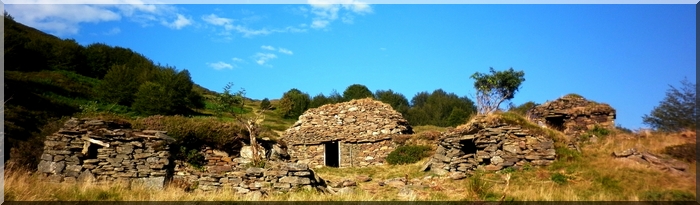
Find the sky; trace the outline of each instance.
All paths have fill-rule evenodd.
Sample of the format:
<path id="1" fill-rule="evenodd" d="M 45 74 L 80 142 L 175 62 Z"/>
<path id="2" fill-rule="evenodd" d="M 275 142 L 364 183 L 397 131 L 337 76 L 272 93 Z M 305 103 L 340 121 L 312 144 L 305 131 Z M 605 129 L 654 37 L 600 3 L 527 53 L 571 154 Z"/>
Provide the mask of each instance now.
<path id="1" fill-rule="evenodd" d="M 616 123 L 631 129 L 646 127 L 642 122 L 642 116 L 648 113 L 662 101 L 670 85 L 678 87 L 683 79 L 696 83 L 696 12 L 694 4 L 664 5 L 425 5 L 368 4 L 353 0 L 346 0 L 346 4 L 317 4 L 319 0 L 313 0 L 306 4 L 266 5 L 234 4 L 175 4 L 91 5 L 5 4 L 5 10 L 19 22 L 62 38 L 71 38 L 83 45 L 99 43 L 129 48 L 160 64 L 188 70 L 194 82 L 219 93 L 228 82 L 234 83 L 234 89 L 245 88 L 247 97 L 255 99 L 280 99 L 283 93 L 295 88 L 314 96 L 320 93 L 327 95 L 333 90 L 341 93 L 351 84 L 363 84 L 373 91 L 390 89 L 406 96 L 409 100 L 419 92 L 439 89 L 473 99 L 476 93 L 470 76 L 476 72 L 486 73 L 491 66 L 496 70 L 512 69 L 525 72 L 525 80 L 512 102 L 517 105 L 530 101 L 543 103 L 574 92 L 590 100 L 610 104 L 617 112 Z"/>

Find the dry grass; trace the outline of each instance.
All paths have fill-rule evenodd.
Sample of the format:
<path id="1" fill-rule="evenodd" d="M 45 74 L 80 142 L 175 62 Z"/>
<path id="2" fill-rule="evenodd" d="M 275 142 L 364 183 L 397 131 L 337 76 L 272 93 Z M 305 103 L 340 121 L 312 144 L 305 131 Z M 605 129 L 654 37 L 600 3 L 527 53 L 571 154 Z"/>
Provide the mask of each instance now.
<path id="1" fill-rule="evenodd" d="M 391 165 L 362 168 L 321 168 L 315 170 L 322 178 L 332 181 L 347 179 L 355 180 L 356 176 L 363 175 L 370 176 L 374 180 L 367 182 L 358 182 L 353 194 L 341 195 L 334 195 L 305 190 L 287 193 L 273 194 L 260 198 L 244 195 L 237 195 L 230 191 L 225 191 L 207 193 L 199 192 L 186 192 L 170 186 L 164 190 L 148 190 L 141 187 L 132 187 L 120 185 L 109 185 L 58 184 L 42 181 L 40 177 L 8 165 L 5 174 L 5 200 L 46 201 L 66 200 L 79 201 L 92 200 L 115 201 L 248 201 L 252 200 L 277 201 L 376 201 L 407 200 L 412 201 L 499 200 L 506 194 L 505 200 L 528 201 L 643 201 L 655 197 L 667 200 L 682 200 L 695 199 L 696 179 L 696 163 L 692 161 L 685 177 L 623 159 L 614 159 L 611 155 L 612 151 L 631 148 L 657 153 L 669 146 L 687 143 L 693 141 L 688 136 L 695 133 L 685 133 L 665 134 L 655 133 L 647 137 L 640 137 L 634 134 L 617 134 L 608 136 L 594 144 L 588 144 L 582 147 L 582 158 L 578 160 L 556 162 L 548 167 L 537 167 L 509 172 L 491 172 L 483 173 L 480 178 L 469 178 L 457 181 L 428 172 L 418 171 L 428 159 L 409 165 Z M 407 177 L 413 190 L 408 196 L 398 196 L 400 189 L 388 186 L 379 186 L 378 182 L 397 177 Z M 554 175 L 562 175 L 566 177 L 566 183 L 555 183 L 552 179 Z M 505 176 L 511 175 L 506 193 L 502 192 L 506 187 Z M 480 194 L 473 191 L 481 189 Z M 478 188 L 473 184 L 482 184 Z"/>

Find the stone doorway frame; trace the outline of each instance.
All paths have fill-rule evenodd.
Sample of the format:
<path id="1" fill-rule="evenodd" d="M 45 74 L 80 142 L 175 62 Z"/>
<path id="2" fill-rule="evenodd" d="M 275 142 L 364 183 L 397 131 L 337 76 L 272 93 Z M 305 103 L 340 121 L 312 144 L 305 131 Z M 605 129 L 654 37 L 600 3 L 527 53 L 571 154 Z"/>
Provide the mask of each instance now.
<path id="1" fill-rule="evenodd" d="M 338 141 L 328 141 L 330 142 L 326 142 L 322 143 L 324 147 L 324 166 L 335 167 L 340 167 L 341 158 L 340 160 L 341 155 L 340 142 Z M 334 154 L 337 157 L 333 157 Z"/>

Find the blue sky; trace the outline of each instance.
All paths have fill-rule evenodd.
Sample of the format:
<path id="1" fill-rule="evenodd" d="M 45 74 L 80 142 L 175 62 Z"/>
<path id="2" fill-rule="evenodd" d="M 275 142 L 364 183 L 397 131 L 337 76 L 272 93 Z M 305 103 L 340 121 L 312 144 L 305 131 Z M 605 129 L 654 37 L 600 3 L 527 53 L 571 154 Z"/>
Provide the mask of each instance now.
<path id="1" fill-rule="evenodd" d="M 263 5 L 5 5 L 5 9 L 20 22 L 63 38 L 72 38 L 84 45 L 98 42 L 129 48 L 146 56 L 155 62 L 189 70 L 194 82 L 212 90 L 221 91 L 227 82 L 233 82 L 235 88 L 245 88 L 248 97 L 277 99 L 293 87 L 313 96 L 320 93 L 328 94 L 334 89 L 341 93 L 351 84 L 363 84 L 373 91 L 390 89 L 403 94 L 410 100 L 417 92 L 440 89 L 473 99 L 475 92 L 470 75 L 476 72 L 488 72 L 490 66 L 500 71 L 510 68 L 524 71 L 526 80 L 513 100 L 516 105 L 529 101 L 543 103 L 570 93 L 578 93 L 591 100 L 608 103 L 617 110 L 617 123 L 632 129 L 643 127 L 641 117 L 651 111 L 662 100 L 669 85 L 679 86 L 682 79 L 696 82 L 696 5 L 416 5 L 366 4 L 355 1 L 355 4 L 339 5 L 317 4 Z"/>

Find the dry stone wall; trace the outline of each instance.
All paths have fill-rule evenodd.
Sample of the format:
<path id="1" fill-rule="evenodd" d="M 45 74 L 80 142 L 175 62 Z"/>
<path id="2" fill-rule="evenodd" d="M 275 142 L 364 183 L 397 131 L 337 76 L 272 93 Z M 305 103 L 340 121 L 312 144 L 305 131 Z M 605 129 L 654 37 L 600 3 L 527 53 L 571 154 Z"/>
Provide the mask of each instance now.
<path id="1" fill-rule="evenodd" d="M 283 192 L 292 191 L 303 188 L 315 188 L 324 187 L 325 181 L 321 180 L 307 164 L 286 162 L 282 160 L 266 160 L 264 168 L 251 166 L 251 159 L 242 157 L 233 157 L 222 151 L 216 150 L 206 147 L 202 152 L 207 162 L 203 169 L 198 169 L 193 167 L 182 161 L 176 161 L 175 174 L 172 181 L 182 184 L 189 189 L 205 191 L 223 191 L 228 190 L 240 194 L 264 194 L 272 192 Z"/>
<path id="2" fill-rule="evenodd" d="M 572 143 L 579 136 L 587 131 L 592 129 L 596 126 L 607 128 L 611 128 L 615 127 L 614 120 L 616 117 L 616 111 L 610 106 L 606 104 L 589 101 L 582 97 L 572 95 L 568 95 L 558 99 L 535 107 L 527 113 L 529 120 L 540 124 L 547 127 L 561 131 L 572 138 Z"/>
<path id="3" fill-rule="evenodd" d="M 439 174 L 456 173 L 464 173 L 468 174 L 478 169 L 483 169 L 489 171 L 495 171 L 510 167 L 518 168 L 528 164 L 536 166 L 543 166 L 551 164 L 555 160 L 556 156 L 553 140 L 546 137 L 533 134 L 530 131 L 519 126 L 498 123 L 493 125 L 482 124 L 473 121 L 469 126 L 461 126 L 451 131 L 444 132 L 440 139 L 436 152 L 425 167 Z"/>
<path id="4" fill-rule="evenodd" d="M 370 142 L 389 138 L 393 135 L 404 134 L 409 134 L 413 132 L 410 126 L 400 113 L 392 109 L 390 105 L 373 99 L 372 98 L 352 100 L 348 102 L 324 105 L 318 108 L 314 108 L 307 110 L 291 128 L 287 129 L 283 135 L 283 139 L 288 145 L 307 144 L 318 144 L 329 141 L 337 140 L 353 142 Z"/>
<path id="5" fill-rule="evenodd" d="M 170 158 L 169 144 L 172 140 L 164 131 L 146 130 L 131 130 L 129 123 L 91 119 L 84 119 L 70 118 L 58 132 L 46 137 L 44 149 L 38 168 L 39 172 L 45 174 L 51 182 L 87 182 L 108 183 L 112 182 L 143 183 L 147 186 L 157 188 L 162 188 L 168 174 L 168 169 L 171 165 Z"/>
<path id="6" fill-rule="evenodd" d="M 364 167 L 377 165 L 377 166 L 385 164 L 387 155 L 395 149 L 398 145 L 390 139 L 382 139 L 382 140 L 371 142 L 339 142 L 339 167 Z M 319 168 L 324 166 L 325 162 L 325 145 L 321 144 L 316 144 L 314 145 L 295 145 L 288 147 L 289 154 L 297 159 L 299 163 L 305 163 L 314 168 Z"/>

